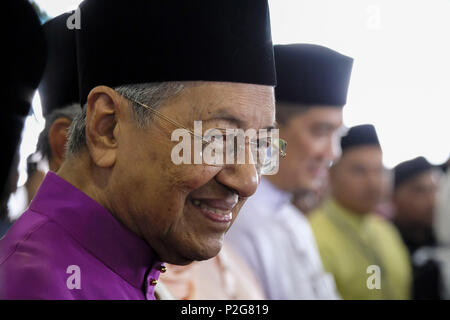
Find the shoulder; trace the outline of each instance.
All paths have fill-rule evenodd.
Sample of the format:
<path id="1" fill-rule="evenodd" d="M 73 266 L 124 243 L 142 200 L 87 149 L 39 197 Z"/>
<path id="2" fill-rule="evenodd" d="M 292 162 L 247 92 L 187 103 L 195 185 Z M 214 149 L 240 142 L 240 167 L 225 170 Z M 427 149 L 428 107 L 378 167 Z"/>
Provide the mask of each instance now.
<path id="1" fill-rule="evenodd" d="M 31 300 L 38 299 L 72 299 L 72 295 L 66 286 L 66 279 L 63 270 L 59 271 L 42 261 L 33 262 L 25 259 L 25 255 L 19 253 L 0 266 L 0 279 L 1 283 L 0 294 L 0 300 L 21 299 Z M 26 261 L 26 264 L 19 264 Z"/>
<path id="2" fill-rule="evenodd" d="M 67 233 L 55 223 L 46 216 L 31 210 L 27 210 L 12 226 L 6 235 L 0 241 L 0 266 L 6 264 L 12 260 L 28 257 L 27 259 L 42 257 L 43 258 L 51 258 L 54 252 L 69 242 L 73 241 Z"/>
<path id="3" fill-rule="evenodd" d="M 45 216 L 35 212 L 27 210 L 11 228 L 7 234 L 0 242 L 0 280 L 1 284 L 0 299 L 47 299 L 51 298 L 62 299 L 69 299 L 71 295 L 66 286 L 67 270 L 67 262 L 60 257 L 70 255 L 70 247 L 66 244 L 73 241 L 63 230 Z"/>

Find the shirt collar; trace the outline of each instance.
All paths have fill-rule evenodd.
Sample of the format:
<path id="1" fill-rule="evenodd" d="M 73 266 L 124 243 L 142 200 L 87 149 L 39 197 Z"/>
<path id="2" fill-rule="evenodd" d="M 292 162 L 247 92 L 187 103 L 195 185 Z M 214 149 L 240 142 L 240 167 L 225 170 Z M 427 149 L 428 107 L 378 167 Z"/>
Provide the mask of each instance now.
<path id="1" fill-rule="evenodd" d="M 162 264 L 157 258 L 155 253 L 145 240 L 139 237 L 123 225 L 108 211 L 98 203 L 65 180 L 52 172 L 48 172 L 35 197 L 30 205 L 30 209 L 45 215 L 61 227 L 81 244 L 84 248 L 125 280 L 138 289 L 142 289 L 148 275 L 156 280 L 159 276 L 159 271 Z"/>

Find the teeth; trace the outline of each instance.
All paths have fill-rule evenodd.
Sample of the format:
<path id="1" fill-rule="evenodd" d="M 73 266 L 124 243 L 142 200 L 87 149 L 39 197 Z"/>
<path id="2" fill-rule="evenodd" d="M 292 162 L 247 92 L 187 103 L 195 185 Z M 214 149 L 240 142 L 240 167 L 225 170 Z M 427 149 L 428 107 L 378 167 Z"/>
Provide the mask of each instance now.
<path id="1" fill-rule="evenodd" d="M 204 210 L 210 211 L 216 213 L 216 214 L 225 215 L 229 214 L 231 212 L 228 210 L 224 210 L 216 208 L 211 207 L 207 205 L 199 200 L 193 200 L 192 203 L 196 206 Z"/>

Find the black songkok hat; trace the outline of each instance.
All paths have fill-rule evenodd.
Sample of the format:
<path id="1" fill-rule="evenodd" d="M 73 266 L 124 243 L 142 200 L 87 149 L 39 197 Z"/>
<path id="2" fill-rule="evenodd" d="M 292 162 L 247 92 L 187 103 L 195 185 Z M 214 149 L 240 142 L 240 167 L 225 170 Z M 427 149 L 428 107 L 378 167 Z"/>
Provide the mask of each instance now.
<path id="1" fill-rule="evenodd" d="M 276 81 L 268 6 L 267 0 L 228 0 L 224 1 L 198 0 L 181 1 L 177 0 L 132 0 L 122 1 L 100 0 L 86 0 L 80 5 L 81 27 L 77 32 L 77 44 L 81 103 L 84 104 L 91 89 L 98 85 L 107 85 L 111 87 L 124 84 L 171 81 L 218 81 L 248 83 L 274 86 Z"/>
<path id="2" fill-rule="evenodd" d="M 356 147 L 363 146 L 376 146 L 381 148 L 376 131 L 374 126 L 370 124 L 361 125 L 355 126 L 349 129 L 346 135 L 341 138 L 341 145 L 342 153 L 349 149 Z"/>
<path id="3" fill-rule="evenodd" d="M 433 166 L 423 157 L 416 157 L 416 158 L 403 162 L 394 167 L 394 189 L 398 188 L 403 183 L 420 174 L 433 169 Z"/>
<path id="4" fill-rule="evenodd" d="M 31 102 L 45 66 L 46 52 L 45 38 L 37 15 L 30 3 L 26 0 L 8 0 L 2 2 L 3 14 L 0 28 L 1 37 L 4 44 L 2 62 L 2 75 L 6 83 L 1 95 L 3 108 L 2 116 L 0 122 L 0 133 L 3 141 L 2 150 L 2 162 L 0 176 L 0 193 L 4 192 L 3 188 L 9 174 L 10 167 L 20 140 L 25 116 L 27 116 L 31 106 Z"/>
<path id="5" fill-rule="evenodd" d="M 328 48 L 322 46 L 310 44 L 291 44 L 287 45 L 275 45 L 274 49 L 277 78 L 277 86 L 275 90 L 277 101 L 303 105 L 329 105 L 338 107 L 342 107 L 346 104 L 347 94 L 353 62 L 353 59 Z"/>
<path id="6" fill-rule="evenodd" d="M 62 108 L 73 103 L 79 103 L 79 94 L 76 55 L 75 30 L 69 29 L 66 25 L 67 20 L 71 14 L 65 13 L 45 23 L 43 27 L 46 38 L 48 50 L 48 61 L 39 88 L 39 92 L 44 116 L 50 114 L 53 110 Z"/>

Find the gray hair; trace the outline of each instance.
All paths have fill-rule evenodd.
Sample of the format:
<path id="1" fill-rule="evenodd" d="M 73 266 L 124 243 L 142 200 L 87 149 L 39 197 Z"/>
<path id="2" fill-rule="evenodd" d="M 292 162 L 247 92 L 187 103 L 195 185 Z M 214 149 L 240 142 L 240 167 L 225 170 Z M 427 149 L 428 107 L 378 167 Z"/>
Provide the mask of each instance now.
<path id="1" fill-rule="evenodd" d="M 66 118 L 72 122 L 76 116 L 81 112 L 81 107 L 79 103 L 75 103 L 66 106 L 60 109 L 56 109 L 46 116 L 45 125 L 44 129 L 40 134 L 38 138 L 37 146 L 37 150 L 45 159 L 51 160 L 52 156 L 52 152 L 49 140 L 49 132 L 51 127 L 55 121 L 59 118 Z"/>
<path id="2" fill-rule="evenodd" d="M 162 103 L 168 99 L 178 94 L 186 87 L 187 83 L 185 82 L 163 82 L 159 83 L 132 84 L 119 86 L 114 88 L 118 93 L 126 97 L 147 105 L 154 108 L 160 107 Z M 68 133 L 68 139 L 66 147 L 67 156 L 74 155 L 80 152 L 86 145 L 86 138 L 85 134 L 86 126 L 86 104 L 85 104 L 81 113 L 78 114 L 73 120 Z M 132 116 L 138 128 L 144 129 L 148 127 L 152 119 L 152 113 L 148 109 L 144 108 L 138 104 L 131 102 Z"/>

